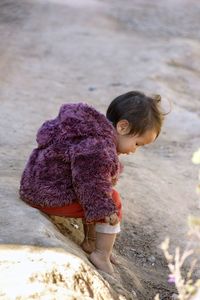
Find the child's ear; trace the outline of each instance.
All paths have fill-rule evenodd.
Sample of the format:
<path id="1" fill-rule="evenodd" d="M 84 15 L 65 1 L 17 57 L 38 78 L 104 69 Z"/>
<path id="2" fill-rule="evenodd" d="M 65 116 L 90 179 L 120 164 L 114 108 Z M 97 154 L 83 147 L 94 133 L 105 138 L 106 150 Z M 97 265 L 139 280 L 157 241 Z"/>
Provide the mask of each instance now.
<path id="1" fill-rule="evenodd" d="M 116 128 L 117 131 L 119 133 L 117 134 L 124 135 L 128 134 L 130 130 L 130 126 L 128 121 L 124 119 L 125 120 L 121 120 L 117 123 Z"/>

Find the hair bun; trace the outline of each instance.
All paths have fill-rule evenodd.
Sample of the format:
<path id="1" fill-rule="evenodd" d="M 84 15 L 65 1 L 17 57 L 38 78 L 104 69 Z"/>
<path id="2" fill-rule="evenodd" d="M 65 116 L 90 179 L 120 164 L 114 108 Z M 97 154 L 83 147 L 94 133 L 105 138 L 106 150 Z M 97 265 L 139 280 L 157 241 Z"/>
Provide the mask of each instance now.
<path id="1" fill-rule="evenodd" d="M 153 98 L 157 103 L 161 102 L 161 96 L 158 94 L 157 94 L 153 96 Z"/>

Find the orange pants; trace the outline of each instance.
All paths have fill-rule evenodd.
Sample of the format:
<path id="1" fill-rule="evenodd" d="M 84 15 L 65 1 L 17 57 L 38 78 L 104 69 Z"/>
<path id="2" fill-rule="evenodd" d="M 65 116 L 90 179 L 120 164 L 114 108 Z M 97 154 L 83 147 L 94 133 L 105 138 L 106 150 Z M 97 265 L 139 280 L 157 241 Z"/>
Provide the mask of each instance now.
<path id="1" fill-rule="evenodd" d="M 37 208 L 41 211 L 47 214 L 52 215 L 59 216 L 63 216 L 71 218 L 84 218 L 84 211 L 80 204 L 77 202 L 61 207 L 50 207 L 32 206 L 36 208 Z M 112 191 L 112 199 L 116 206 L 118 211 L 117 212 L 119 219 L 121 222 L 122 214 L 122 208 L 121 199 L 119 194 L 114 188 Z M 102 220 L 98 220 L 98 222 L 104 222 L 103 218 Z"/>

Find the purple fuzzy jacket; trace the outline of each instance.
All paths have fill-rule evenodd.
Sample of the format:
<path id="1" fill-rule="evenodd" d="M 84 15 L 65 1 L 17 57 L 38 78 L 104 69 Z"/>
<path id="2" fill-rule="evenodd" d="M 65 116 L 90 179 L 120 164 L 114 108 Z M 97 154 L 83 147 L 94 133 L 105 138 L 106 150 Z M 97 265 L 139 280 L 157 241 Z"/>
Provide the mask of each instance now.
<path id="1" fill-rule="evenodd" d="M 95 110 L 94 108 L 83 103 L 77 103 L 75 104 L 65 104 L 61 106 L 58 116 L 52 120 L 46 121 L 38 131 L 36 139 L 38 144 L 37 148 L 33 150 L 22 175 L 20 186 L 20 195 L 21 199 L 33 206 L 37 205 L 45 207 L 61 207 L 78 201 L 84 209 L 85 215 L 87 221 L 99 220 L 115 212 L 116 208 L 112 200 L 111 194 L 112 190 L 112 181 L 117 180 L 120 172 L 120 164 L 118 158 L 116 147 L 116 130 L 109 120 L 102 114 Z"/>

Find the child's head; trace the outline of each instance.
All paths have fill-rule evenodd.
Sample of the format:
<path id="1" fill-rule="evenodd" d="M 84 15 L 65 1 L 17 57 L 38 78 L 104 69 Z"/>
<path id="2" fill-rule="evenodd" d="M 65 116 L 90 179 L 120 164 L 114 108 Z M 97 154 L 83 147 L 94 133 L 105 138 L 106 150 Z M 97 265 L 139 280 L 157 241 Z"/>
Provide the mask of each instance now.
<path id="1" fill-rule="evenodd" d="M 117 152 L 127 154 L 131 152 L 135 152 L 138 147 L 143 145 L 152 143 L 158 136 L 160 132 L 163 123 L 164 115 L 160 107 L 161 96 L 157 95 L 153 97 L 149 97 L 142 93 L 137 91 L 132 91 L 121 95 L 114 99 L 110 104 L 107 110 L 106 117 L 111 121 L 117 132 Z"/>

